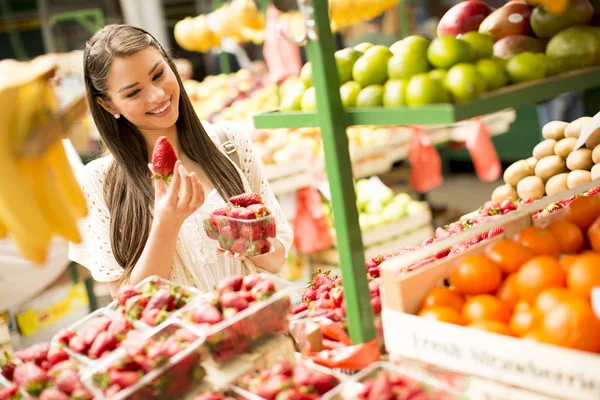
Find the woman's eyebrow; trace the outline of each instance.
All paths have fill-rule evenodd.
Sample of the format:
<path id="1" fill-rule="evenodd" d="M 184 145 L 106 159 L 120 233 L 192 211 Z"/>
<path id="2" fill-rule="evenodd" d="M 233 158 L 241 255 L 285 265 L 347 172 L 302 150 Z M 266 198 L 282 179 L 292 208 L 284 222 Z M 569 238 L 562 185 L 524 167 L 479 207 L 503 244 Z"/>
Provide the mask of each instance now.
<path id="1" fill-rule="evenodd" d="M 158 67 L 162 60 L 158 60 L 153 66 L 150 70 L 148 74 L 149 75 L 151 75 L 157 67 Z"/>
<path id="2" fill-rule="evenodd" d="M 125 86 L 119 89 L 118 92 L 119 93 L 123 91 L 131 88 L 139 84 L 140 83 L 136 82 L 135 83 L 128 85 Z"/>

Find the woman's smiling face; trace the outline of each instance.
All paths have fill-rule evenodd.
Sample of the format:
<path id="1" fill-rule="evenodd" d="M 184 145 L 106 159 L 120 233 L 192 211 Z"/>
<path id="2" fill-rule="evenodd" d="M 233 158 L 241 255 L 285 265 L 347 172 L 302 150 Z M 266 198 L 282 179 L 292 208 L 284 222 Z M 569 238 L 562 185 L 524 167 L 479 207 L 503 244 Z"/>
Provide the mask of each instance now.
<path id="1" fill-rule="evenodd" d="M 149 47 L 126 57 L 118 57 L 113 59 L 108 76 L 108 95 L 110 99 L 110 103 L 99 100 L 102 106 L 114 114 L 118 113 L 132 123 L 143 133 L 152 133 L 152 131 L 160 131 L 172 127 L 178 119 L 178 112 L 180 89 L 176 76 L 162 56 L 159 50 L 153 47 Z"/>

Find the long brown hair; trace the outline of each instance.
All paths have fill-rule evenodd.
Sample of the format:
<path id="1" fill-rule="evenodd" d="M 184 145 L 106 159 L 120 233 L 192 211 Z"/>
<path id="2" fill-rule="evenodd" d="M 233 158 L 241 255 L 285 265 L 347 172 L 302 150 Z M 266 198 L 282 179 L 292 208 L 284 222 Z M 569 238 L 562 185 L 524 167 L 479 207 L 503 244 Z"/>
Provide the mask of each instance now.
<path id="1" fill-rule="evenodd" d="M 186 156 L 200 165 L 221 196 L 225 198 L 242 193 L 244 189 L 241 178 L 227 156 L 220 152 L 202 126 L 185 91 L 180 77 L 172 60 L 155 38 L 142 29 L 127 25 L 106 25 L 87 42 L 84 54 L 84 70 L 87 100 L 93 117 L 104 143 L 114 158 L 107 172 L 104 184 L 104 196 L 111 216 L 110 229 L 111 245 L 116 261 L 126 270 L 120 282 L 128 280 L 132 270 L 142 253 L 150 232 L 154 194 L 150 172 L 147 166 L 149 159 L 145 140 L 137 127 L 124 118 L 116 119 L 96 102 L 98 97 L 110 102 L 107 92 L 109 72 L 112 60 L 116 57 L 127 57 L 150 46 L 158 49 L 176 77 L 180 88 L 179 115 L 176 125 L 179 144 Z"/>

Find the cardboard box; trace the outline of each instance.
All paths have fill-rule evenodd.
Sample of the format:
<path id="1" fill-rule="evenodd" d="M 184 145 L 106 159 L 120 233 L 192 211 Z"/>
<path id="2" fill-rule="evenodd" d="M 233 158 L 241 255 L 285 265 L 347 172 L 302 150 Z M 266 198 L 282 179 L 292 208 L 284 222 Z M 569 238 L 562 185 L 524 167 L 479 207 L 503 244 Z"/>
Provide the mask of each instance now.
<path id="1" fill-rule="evenodd" d="M 586 400 L 600 399 L 600 355 L 486 332 L 422 318 L 415 316 L 424 297 L 431 289 L 440 285 L 449 275 L 456 262 L 466 255 L 481 254 L 491 241 L 481 243 L 460 254 L 440 260 L 409 273 L 399 274 L 404 266 L 469 239 L 497 226 L 503 226 L 504 233 L 494 238 L 511 237 L 523 228 L 533 224 L 543 226 L 552 220 L 562 218 L 563 214 L 559 212 L 535 220 L 531 217 L 536 211 L 562 199 L 584 192 L 599 184 L 592 182 L 571 190 L 528 205 L 491 223 L 475 227 L 458 235 L 433 244 L 425 248 L 388 261 L 382 265 L 383 286 L 382 291 L 383 307 L 382 315 L 386 349 L 390 354 L 422 361 L 453 371 L 523 388 L 551 397 Z"/>

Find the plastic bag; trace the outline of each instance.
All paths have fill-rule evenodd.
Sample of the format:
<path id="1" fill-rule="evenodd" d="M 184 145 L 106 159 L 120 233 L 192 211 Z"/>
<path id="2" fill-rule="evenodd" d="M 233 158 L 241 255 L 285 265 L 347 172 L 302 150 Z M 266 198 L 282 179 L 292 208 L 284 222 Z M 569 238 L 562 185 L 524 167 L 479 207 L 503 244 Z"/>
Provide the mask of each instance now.
<path id="1" fill-rule="evenodd" d="M 500 178 L 502 171 L 502 166 L 490 136 L 489 130 L 483 121 L 480 116 L 476 120 L 476 125 L 475 132 L 466 139 L 466 146 L 470 154 L 477 175 L 480 180 L 486 182 L 492 182 Z"/>
<path id="2" fill-rule="evenodd" d="M 436 187 L 440 186 L 443 182 L 441 167 L 441 160 L 439 154 L 431 142 L 430 138 L 426 134 L 421 126 L 412 127 L 413 133 L 409 149 L 409 162 L 411 166 L 411 170 L 410 183 L 411 187 L 421 193 L 425 193 Z"/>
<path id="3" fill-rule="evenodd" d="M 271 81 L 276 82 L 280 82 L 289 76 L 299 76 L 302 65 L 299 48 L 284 38 L 276 28 L 279 18 L 280 13 L 275 6 L 271 5 L 267 8 L 266 20 L 265 39 L 263 47 L 263 55 L 268 68 Z M 281 21 L 283 31 L 287 31 L 287 21 Z"/>
<path id="4" fill-rule="evenodd" d="M 330 236 L 328 223 L 323 213 L 322 200 L 320 192 L 315 187 L 309 187 L 298 190 L 298 197 L 297 210 L 293 225 L 294 231 L 294 243 L 299 252 L 309 254 L 322 250 L 328 249 L 333 246 L 333 238 Z"/>

